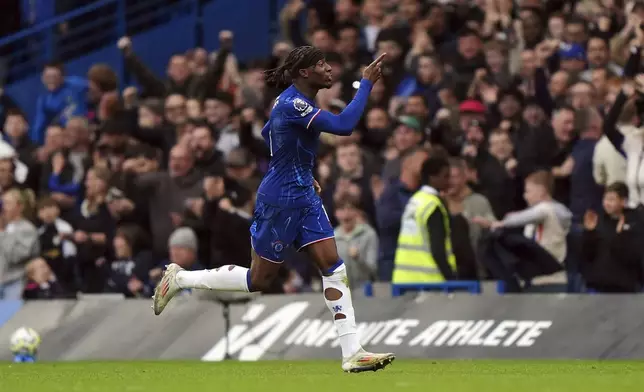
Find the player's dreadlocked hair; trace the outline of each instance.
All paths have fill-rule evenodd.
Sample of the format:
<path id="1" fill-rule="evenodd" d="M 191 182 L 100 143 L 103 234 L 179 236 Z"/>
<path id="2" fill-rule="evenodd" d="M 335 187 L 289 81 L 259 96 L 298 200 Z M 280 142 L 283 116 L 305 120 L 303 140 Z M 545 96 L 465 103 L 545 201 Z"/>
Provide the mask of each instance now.
<path id="1" fill-rule="evenodd" d="M 273 69 L 265 71 L 266 80 L 269 85 L 278 86 L 291 84 L 293 78 L 297 76 L 299 70 L 313 66 L 321 60 L 324 60 L 324 55 L 321 50 L 311 46 L 302 46 L 294 49 L 289 53 L 283 64 Z"/>

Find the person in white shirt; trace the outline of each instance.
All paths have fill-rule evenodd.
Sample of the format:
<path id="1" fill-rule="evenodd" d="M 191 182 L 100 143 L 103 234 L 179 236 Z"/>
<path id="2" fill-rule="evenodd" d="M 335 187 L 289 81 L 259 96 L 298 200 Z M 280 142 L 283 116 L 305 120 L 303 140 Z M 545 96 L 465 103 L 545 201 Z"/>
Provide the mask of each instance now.
<path id="1" fill-rule="evenodd" d="M 532 239 L 551 254 L 555 258 L 562 264 L 567 254 L 567 246 L 566 237 L 571 227 L 572 213 L 567 207 L 551 198 L 554 187 L 554 180 L 551 173 L 544 171 L 537 171 L 528 176 L 525 181 L 525 188 L 524 197 L 529 207 L 521 211 L 508 214 L 503 220 L 494 222 L 481 217 L 472 218 L 476 223 L 492 229 L 524 227 L 524 236 Z"/>

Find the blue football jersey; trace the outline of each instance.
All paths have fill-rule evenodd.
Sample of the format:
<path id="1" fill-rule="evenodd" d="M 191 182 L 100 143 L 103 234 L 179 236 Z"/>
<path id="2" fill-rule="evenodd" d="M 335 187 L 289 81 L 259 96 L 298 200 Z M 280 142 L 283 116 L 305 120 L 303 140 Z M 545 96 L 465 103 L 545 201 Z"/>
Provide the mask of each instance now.
<path id="1" fill-rule="evenodd" d="M 292 85 L 277 97 L 270 115 L 269 121 L 262 131 L 262 135 L 270 150 L 271 156 L 269 168 L 258 189 L 257 199 L 266 204 L 287 208 L 300 208 L 315 205 L 321 202 L 313 187 L 313 173 L 319 141 L 320 130 L 315 129 L 312 122 L 320 113 L 321 109 L 315 107 L 314 103 Z"/>

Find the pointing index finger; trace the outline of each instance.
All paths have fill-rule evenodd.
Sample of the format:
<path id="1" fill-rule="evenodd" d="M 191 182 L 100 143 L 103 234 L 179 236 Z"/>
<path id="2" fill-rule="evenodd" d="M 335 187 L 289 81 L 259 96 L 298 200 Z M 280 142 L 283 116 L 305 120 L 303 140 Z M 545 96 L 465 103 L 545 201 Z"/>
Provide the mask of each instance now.
<path id="1" fill-rule="evenodd" d="M 370 67 L 375 65 L 382 61 L 386 55 L 386 53 L 383 53 L 370 64 Z"/>

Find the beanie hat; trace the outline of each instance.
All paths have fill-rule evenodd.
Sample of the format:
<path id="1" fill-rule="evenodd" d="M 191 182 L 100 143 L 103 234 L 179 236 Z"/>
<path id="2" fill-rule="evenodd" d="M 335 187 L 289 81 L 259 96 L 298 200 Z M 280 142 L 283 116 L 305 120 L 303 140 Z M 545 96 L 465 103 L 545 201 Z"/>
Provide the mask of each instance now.
<path id="1" fill-rule="evenodd" d="M 187 227 L 182 227 L 177 229 L 170 235 L 168 243 L 168 247 L 180 247 L 190 249 L 196 252 L 198 249 L 198 242 L 197 237 L 194 231 Z"/>

